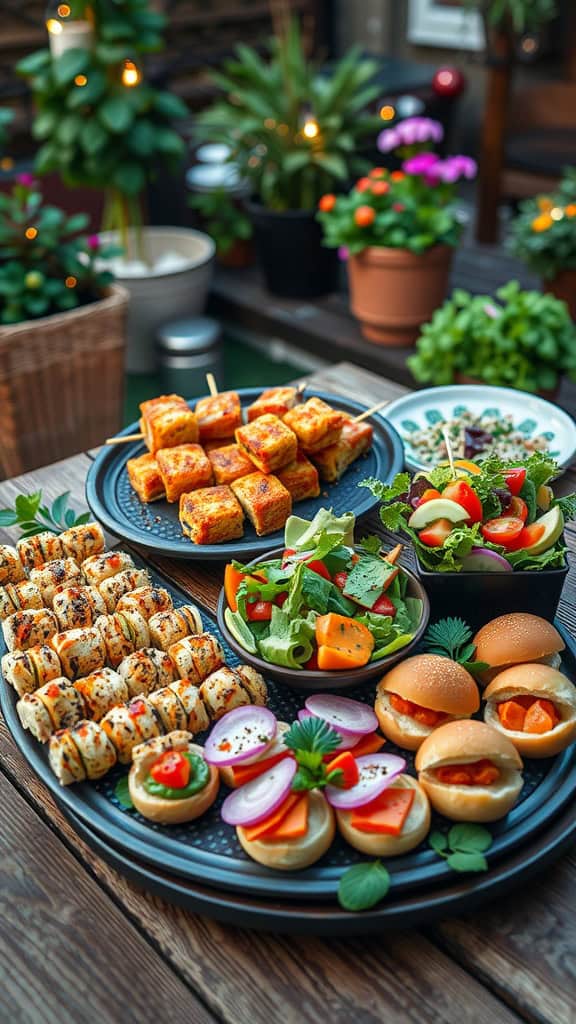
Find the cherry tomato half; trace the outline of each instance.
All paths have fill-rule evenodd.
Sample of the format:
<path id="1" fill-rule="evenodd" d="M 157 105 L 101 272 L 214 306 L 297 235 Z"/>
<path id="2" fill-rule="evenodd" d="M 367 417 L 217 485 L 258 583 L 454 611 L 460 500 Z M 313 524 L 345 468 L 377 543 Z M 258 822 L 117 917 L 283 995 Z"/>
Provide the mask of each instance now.
<path id="1" fill-rule="evenodd" d="M 325 579 L 331 582 L 331 577 L 329 572 L 327 568 L 321 560 L 313 560 L 306 563 L 307 567 L 308 568 Z"/>
<path id="2" fill-rule="evenodd" d="M 509 547 L 510 550 L 518 550 L 530 547 L 541 539 L 545 531 L 545 527 L 536 522 L 528 526 L 524 526 L 517 538 Z"/>
<path id="3" fill-rule="evenodd" d="M 268 621 L 271 619 L 272 611 L 272 601 L 257 600 L 256 602 L 246 604 L 246 612 L 248 620 L 256 622 L 261 621 Z"/>
<path id="4" fill-rule="evenodd" d="M 396 614 L 396 608 L 390 599 L 383 593 L 376 601 L 371 610 L 373 613 L 383 615 L 389 616 L 393 618 Z"/>
<path id="5" fill-rule="evenodd" d="M 525 523 L 528 515 L 528 506 L 519 496 L 512 497 L 510 505 L 507 511 L 509 515 L 521 518 L 523 523 Z"/>
<path id="6" fill-rule="evenodd" d="M 469 521 L 473 523 L 481 522 L 483 517 L 482 505 L 478 496 L 469 484 L 465 481 L 461 479 L 453 481 L 446 486 L 442 493 L 442 497 L 453 501 L 462 507 L 468 514 Z"/>
<path id="7" fill-rule="evenodd" d="M 285 591 L 278 594 L 274 600 L 274 602 L 278 607 L 282 607 L 288 597 L 288 591 Z"/>
<path id="8" fill-rule="evenodd" d="M 526 469 L 523 467 L 516 467 L 504 471 L 503 476 L 510 491 L 513 496 L 518 496 L 524 484 L 526 477 Z"/>
<path id="9" fill-rule="evenodd" d="M 421 542 L 430 547 L 441 547 L 453 528 L 453 524 L 447 519 L 439 519 L 418 533 Z"/>
<path id="10" fill-rule="evenodd" d="M 150 768 L 150 773 L 153 779 L 157 782 L 168 787 L 177 789 L 186 787 L 190 779 L 190 763 L 186 757 L 181 753 L 176 751 L 168 751 L 159 758 Z"/>
<path id="11" fill-rule="evenodd" d="M 334 576 L 333 582 L 339 589 L 343 590 L 346 584 L 348 577 L 348 573 L 344 571 L 338 571 Z"/>
<path id="12" fill-rule="evenodd" d="M 516 516 L 502 516 L 490 520 L 481 527 L 481 531 L 484 538 L 488 541 L 508 548 L 517 540 L 524 527 L 522 519 Z"/>

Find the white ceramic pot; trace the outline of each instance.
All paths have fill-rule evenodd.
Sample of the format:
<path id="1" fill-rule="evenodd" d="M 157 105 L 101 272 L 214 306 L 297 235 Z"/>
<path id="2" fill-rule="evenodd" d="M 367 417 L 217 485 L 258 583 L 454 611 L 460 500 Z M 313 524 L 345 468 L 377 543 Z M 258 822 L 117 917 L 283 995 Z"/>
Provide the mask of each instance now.
<path id="1" fill-rule="evenodd" d="M 143 230 L 144 246 L 146 257 L 152 268 L 160 257 L 168 253 L 177 254 L 185 260 L 176 270 L 159 268 L 148 273 L 133 273 L 134 268 L 126 268 L 126 276 L 122 275 L 122 264 L 115 262 L 113 268 L 117 281 L 127 289 L 130 295 L 126 368 L 130 373 L 151 373 L 156 369 L 155 341 L 158 330 L 162 325 L 185 316 L 202 313 L 206 303 L 215 255 L 215 244 L 209 236 L 192 228 L 148 227 Z M 118 234 L 108 232 L 101 235 L 102 243 L 119 244 Z"/>

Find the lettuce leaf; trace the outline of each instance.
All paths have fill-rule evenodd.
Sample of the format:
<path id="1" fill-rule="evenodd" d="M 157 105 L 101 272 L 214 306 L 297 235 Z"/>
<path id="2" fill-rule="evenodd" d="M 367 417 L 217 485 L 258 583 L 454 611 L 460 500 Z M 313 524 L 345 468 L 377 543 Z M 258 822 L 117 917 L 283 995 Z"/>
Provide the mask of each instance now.
<path id="1" fill-rule="evenodd" d="M 273 606 L 270 624 L 270 634 L 259 642 L 259 650 L 264 659 L 274 664 L 299 670 L 306 661 L 312 656 L 316 615 L 312 611 L 307 617 L 291 618 L 279 607 Z"/>

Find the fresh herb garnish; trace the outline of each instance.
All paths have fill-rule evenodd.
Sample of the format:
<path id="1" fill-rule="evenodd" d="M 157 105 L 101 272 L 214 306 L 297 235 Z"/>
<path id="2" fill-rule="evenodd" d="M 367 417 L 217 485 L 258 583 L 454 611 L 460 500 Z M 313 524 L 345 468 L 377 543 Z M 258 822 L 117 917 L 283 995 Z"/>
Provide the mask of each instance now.
<path id="1" fill-rule="evenodd" d="M 424 636 L 424 642 L 427 652 L 449 658 L 457 662 L 472 673 L 485 671 L 490 666 L 486 663 L 474 660 L 476 648 L 472 641 L 473 633 L 465 621 L 456 617 L 447 617 L 429 626 Z"/>
<path id="2" fill-rule="evenodd" d="M 336 751 L 341 741 L 339 734 L 323 719 L 311 717 L 293 723 L 283 738 L 285 745 L 294 752 L 298 768 L 292 784 L 292 790 L 309 790 L 329 785 L 339 785 L 343 776 L 342 770 L 327 771 L 323 757 Z"/>
<path id="3" fill-rule="evenodd" d="M 576 494 L 566 496 L 554 499 L 551 503 L 552 507 L 557 506 L 559 507 L 563 515 L 565 521 L 568 521 L 576 519 Z"/>
<path id="4" fill-rule="evenodd" d="M 404 472 L 396 475 L 391 484 L 387 484 L 375 478 L 368 478 L 360 482 L 359 486 L 368 488 L 375 497 L 381 500 L 383 504 L 380 509 L 380 517 L 383 524 L 386 528 L 393 532 L 397 531 L 405 526 L 405 522 L 413 510 L 411 506 L 403 499 L 407 497 L 410 487 L 410 475 Z"/>
<path id="5" fill-rule="evenodd" d="M 461 823 L 453 826 L 446 835 L 438 831 L 432 832 L 429 838 L 429 845 L 439 856 L 443 858 L 451 869 L 461 873 L 472 872 L 482 872 L 488 870 L 488 864 L 484 853 L 492 846 L 493 838 L 488 829 L 478 824 Z"/>
<path id="6" fill-rule="evenodd" d="M 55 499 L 50 508 L 42 504 L 42 491 L 40 490 L 29 495 L 19 494 L 15 500 L 14 508 L 7 508 L 0 510 L 0 526 L 7 527 L 18 525 L 21 531 L 21 537 L 26 538 L 47 531 L 57 534 L 71 527 L 83 524 L 89 521 L 91 515 L 87 512 L 78 515 L 73 509 L 68 507 L 70 492 L 66 492 Z"/>
<path id="7" fill-rule="evenodd" d="M 387 895 L 390 885 L 390 875 L 380 860 L 370 862 L 365 862 L 354 865 L 344 872 L 340 879 L 338 890 L 338 900 L 343 909 L 354 912 L 371 909 Z"/>
<path id="8" fill-rule="evenodd" d="M 379 555 L 383 545 L 383 539 L 375 535 L 368 535 L 360 540 L 357 544 L 358 548 L 363 550 L 366 554 Z"/>
<path id="9" fill-rule="evenodd" d="M 125 809 L 130 810 L 134 809 L 134 805 L 130 796 L 128 780 L 128 775 L 126 774 L 120 778 L 116 784 L 114 791 L 115 796 L 121 806 Z"/>

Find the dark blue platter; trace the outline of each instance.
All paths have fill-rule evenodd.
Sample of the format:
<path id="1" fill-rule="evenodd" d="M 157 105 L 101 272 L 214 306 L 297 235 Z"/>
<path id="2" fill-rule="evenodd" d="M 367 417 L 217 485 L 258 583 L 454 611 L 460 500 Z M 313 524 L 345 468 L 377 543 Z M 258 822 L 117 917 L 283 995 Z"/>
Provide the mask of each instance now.
<path id="1" fill-rule="evenodd" d="M 184 536 L 178 518 L 178 504 L 159 501 L 147 505 L 141 502 L 130 486 L 126 469 L 127 460 L 143 453 L 146 449 L 141 441 L 103 448 L 90 468 L 86 483 L 86 498 L 92 513 L 112 534 L 164 556 L 192 559 L 228 560 L 231 556 L 241 560 L 264 552 L 283 543 L 283 530 L 258 538 L 252 525 L 246 520 L 244 537 L 229 543 L 197 546 Z M 300 517 L 311 519 L 320 506 L 332 507 L 337 515 L 350 511 L 358 518 L 374 508 L 379 502 L 367 489 L 357 487 L 362 479 L 373 476 L 388 482 L 403 468 L 404 454 L 402 442 L 396 431 L 378 414 L 370 419 L 374 430 L 374 441 L 370 452 L 351 466 L 338 483 L 322 486 L 321 497 L 297 503 L 295 510 Z M 305 392 L 305 397 L 316 395 L 335 407 L 355 415 L 365 410 L 366 406 L 346 398 L 321 391 Z M 247 388 L 238 390 L 243 406 L 247 406 L 261 394 L 263 388 Z M 139 432 L 138 423 L 133 423 L 118 435 Z"/>

